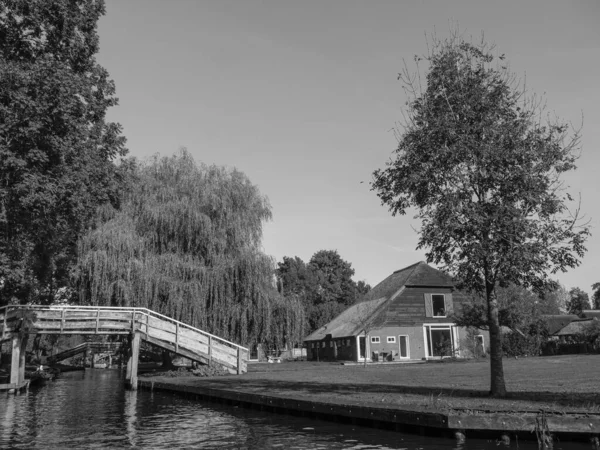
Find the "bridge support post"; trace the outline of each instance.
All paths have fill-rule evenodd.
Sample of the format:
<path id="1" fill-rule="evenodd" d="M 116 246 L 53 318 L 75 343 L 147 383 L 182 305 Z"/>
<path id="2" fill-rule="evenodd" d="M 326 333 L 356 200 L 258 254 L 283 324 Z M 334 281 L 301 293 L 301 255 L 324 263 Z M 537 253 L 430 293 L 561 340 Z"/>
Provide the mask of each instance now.
<path id="1" fill-rule="evenodd" d="M 28 338 L 28 334 L 16 333 L 12 339 L 11 373 L 10 379 L 10 383 L 13 384 L 19 385 L 25 381 L 25 352 Z"/>
<path id="2" fill-rule="evenodd" d="M 140 344 L 141 338 L 141 333 L 135 332 L 132 336 L 130 341 L 129 356 L 127 365 L 126 378 L 126 386 L 132 390 L 137 390 L 137 378 L 139 355 Z"/>

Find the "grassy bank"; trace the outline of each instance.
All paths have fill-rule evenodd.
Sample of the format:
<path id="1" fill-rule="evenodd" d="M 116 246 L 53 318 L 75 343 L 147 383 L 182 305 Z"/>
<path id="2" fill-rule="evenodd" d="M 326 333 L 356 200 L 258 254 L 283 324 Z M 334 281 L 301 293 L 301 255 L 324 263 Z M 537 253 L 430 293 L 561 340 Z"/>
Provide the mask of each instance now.
<path id="1" fill-rule="evenodd" d="M 492 399 L 487 396 L 490 378 L 488 361 L 446 362 L 432 362 L 421 364 L 380 364 L 368 366 L 305 362 L 286 362 L 279 364 L 250 364 L 248 373 L 241 376 L 210 377 L 206 378 L 188 377 L 170 378 L 170 382 L 185 385 L 208 385 L 215 388 L 241 391 L 273 396 L 349 405 L 357 405 L 440 411 L 454 410 L 525 411 L 586 412 L 600 413 L 600 378 L 597 371 L 600 366 L 600 355 L 570 355 L 557 357 L 506 359 L 504 363 L 509 397 L 505 399 Z"/>

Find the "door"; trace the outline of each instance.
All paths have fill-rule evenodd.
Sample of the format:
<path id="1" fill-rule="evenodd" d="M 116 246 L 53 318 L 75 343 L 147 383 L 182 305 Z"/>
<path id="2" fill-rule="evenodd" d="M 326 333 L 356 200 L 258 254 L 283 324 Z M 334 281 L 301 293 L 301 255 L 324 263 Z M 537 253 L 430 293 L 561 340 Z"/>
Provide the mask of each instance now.
<path id="1" fill-rule="evenodd" d="M 409 359 L 410 357 L 409 337 L 406 335 L 400 335 L 399 338 L 399 355 L 400 359 Z"/>
<path id="2" fill-rule="evenodd" d="M 358 339 L 359 344 L 358 349 L 359 353 L 358 355 L 358 359 L 363 359 L 365 358 L 366 348 L 366 340 L 365 336 L 359 336 Z"/>

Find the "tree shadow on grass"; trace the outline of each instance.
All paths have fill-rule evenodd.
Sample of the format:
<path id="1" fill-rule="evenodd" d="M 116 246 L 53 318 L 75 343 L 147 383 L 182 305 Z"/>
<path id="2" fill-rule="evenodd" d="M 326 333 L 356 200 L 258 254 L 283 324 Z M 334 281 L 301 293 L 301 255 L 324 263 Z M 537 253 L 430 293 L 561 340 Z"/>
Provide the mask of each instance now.
<path id="1" fill-rule="evenodd" d="M 426 386 L 411 386 L 380 384 L 358 384 L 286 381 L 276 380 L 245 380 L 239 377 L 224 377 L 206 380 L 211 386 L 217 389 L 242 389 L 251 392 L 268 394 L 275 393 L 281 395 L 300 396 L 304 393 L 312 395 L 324 395 L 333 394 L 339 397 L 346 397 L 350 399 L 358 393 L 372 394 L 376 398 L 387 395 L 408 394 L 448 398 L 477 398 L 491 400 L 487 391 L 462 388 L 449 388 Z M 550 403 L 559 407 L 581 407 L 599 412 L 600 398 L 600 393 L 596 392 L 591 393 L 527 391 L 508 392 L 504 400 Z M 537 405 L 533 404 L 529 406 L 535 407 Z"/>

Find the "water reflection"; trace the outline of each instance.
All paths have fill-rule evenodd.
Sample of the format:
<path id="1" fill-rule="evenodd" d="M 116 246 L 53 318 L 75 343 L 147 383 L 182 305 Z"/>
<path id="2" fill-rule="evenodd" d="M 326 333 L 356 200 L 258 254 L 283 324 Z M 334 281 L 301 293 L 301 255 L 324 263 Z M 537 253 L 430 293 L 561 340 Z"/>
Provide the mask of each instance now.
<path id="1" fill-rule="evenodd" d="M 139 449 L 174 449 L 191 448 L 216 449 L 371 449 L 442 450 L 459 449 L 464 450 L 505 448 L 492 441 L 467 440 L 465 445 L 457 446 L 454 441 L 368 428 L 357 427 L 296 417 L 279 415 L 191 400 L 166 393 L 141 391 L 133 392 L 123 390 L 124 381 L 118 372 L 106 370 L 89 370 L 85 372 L 65 374 L 55 382 L 20 395 L 0 397 L 0 448 L 33 449 L 111 449 L 116 448 Z M 537 449 L 534 442 L 513 442 L 511 447 L 524 450 Z M 587 449 L 588 445 L 570 443 L 555 449 Z"/>

